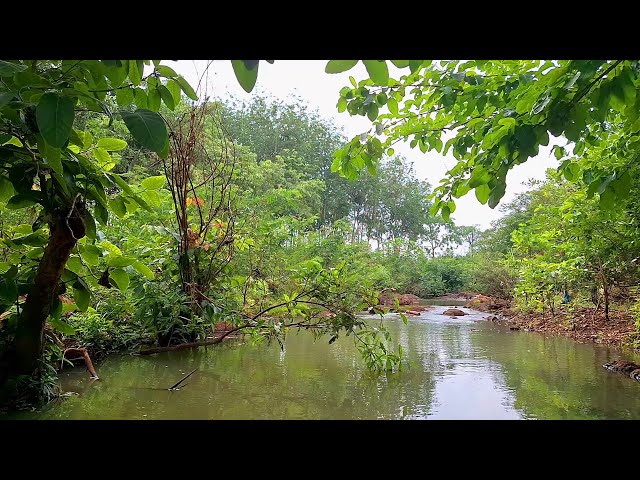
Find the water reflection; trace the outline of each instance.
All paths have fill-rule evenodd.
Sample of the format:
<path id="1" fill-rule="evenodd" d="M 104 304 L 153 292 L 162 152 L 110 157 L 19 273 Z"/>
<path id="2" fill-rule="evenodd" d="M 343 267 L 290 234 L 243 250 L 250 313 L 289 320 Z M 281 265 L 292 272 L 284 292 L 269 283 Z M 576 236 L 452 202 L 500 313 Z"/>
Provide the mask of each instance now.
<path id="1" fill-rule="evenodd" d="M 384 320 L 396 341 L 403 345 L 409 365 L 401 373 L 376 375 L 366 370 L 350 337 L 343 337 L 328 346 L 328 337 L 316 340 L 308 332 L 290 333 L 282 351 L 277 343 L 256 345 L 249 342 L 228 343 L 215 347 L 143 357 L 125 355 L 109 357 L 98 366 L 101 381 L 91 382 L 82 369 L 64 371 L 61 377 L 64 389 L 80 394 L 38 413 L 19 414 L 18 418 L 193 419 L 503 419 L 530 418 L 640 418 L 640 385 L 625 377 L 607 372 L 600 365 L 619 356 L 616 351 L 598 346 L 579 344 L 564 338 L 547 338 L 541 335 L 512 331 L 482 320 L 481 313 L 464 309 L 472 315 L 451 318 L 441 314 L 445 308 L 438 306 L 405 325 L 393 314 Z M 199 368 L 179 391 L 171 392 L 166 389 L 194 368 Z"/>

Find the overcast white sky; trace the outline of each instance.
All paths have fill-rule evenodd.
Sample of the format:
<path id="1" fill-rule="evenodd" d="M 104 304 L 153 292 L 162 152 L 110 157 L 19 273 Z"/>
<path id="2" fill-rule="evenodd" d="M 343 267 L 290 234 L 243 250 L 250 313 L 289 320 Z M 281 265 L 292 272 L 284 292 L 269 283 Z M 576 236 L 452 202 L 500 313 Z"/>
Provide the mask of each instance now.
<path id="1" fill-rule="evenodd" d="M 370 129 L 370 121 L 365 117 L 356 116 L 352 117 L 346 112 L 338 114 L 336 106 L 340 88 L 349 84 L 348 76 L 353 75 L 357 81 L 367 77 L 364 66 L 360 63 L 350 71 L 331 75 L 324 72 L 327 60 L 277 60 L 272 64 L 260 62 L 258 79 L 254 92 L 265 93 L 284 100 L 293 95 L 298 96 L 305 100 L 313 109 L 317 109 L 322 116 L 333 119 L 336 125 L 343 127 L 345 133 L 349 138 Z M 455 163 L 455 159 L 450 155 L 444 156 L 434 152 L 424 154 L 418 149 L 410 149 L 408 144 L 394 146 L 396 152 L 413 162 L 418 176 L 436 186 L 444 175 Z M 507 189 L 502 204 L 511 199 L 515 194 L 527 190 L 523 183 L 530 178 L 543 179 L 546 168 L 557 167 L 557 162 L 547 147 L 540 147 L 540 155 L 512 169 L 507 178 Z M 249 99 L 251 94 L 248 94 L 237 84 L 230 61 L 215 61 L 209 69 L 207 91 L 210 96 L 222 98 L 233 96 L 242 99 Z M 456 200 L 457 208 L 452 217 L 457 225 L 477 225 L 484 229 L 488 227 L 491 221 L 501 216 L 497 208 L 493 210 L 479 203 L 472 191 L 460 199 Z M 177 62 L 165 62 L 181 74 L 195 87 L 208 62 L 204 60 L 181 60 Z"/>

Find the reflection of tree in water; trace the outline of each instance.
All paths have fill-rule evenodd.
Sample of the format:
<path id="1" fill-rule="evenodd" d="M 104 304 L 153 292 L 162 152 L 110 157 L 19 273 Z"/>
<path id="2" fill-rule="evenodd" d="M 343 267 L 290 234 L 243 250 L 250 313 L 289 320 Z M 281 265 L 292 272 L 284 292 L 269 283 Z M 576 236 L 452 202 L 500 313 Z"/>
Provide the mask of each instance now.
<path id="1" fill-rule="evenodd" d="M 609 348 L 582 344 L 563 338 L 556 338 L 521 332 L 499 335 L 485 329 L 474 333 L 472 337 L 475 346 L 488 357 L 501 365 L 507 386 L 516 393 L 515 407 L 529 417 L 544 419 L 579 419 L 600 418 L 623 419 L 640 418 L 640 401 L 637 384 L 620 375 L 612 375 L 600 366 L 612 358 L 616 358 L 620 354 Z"/>
<path id="2" fill-rule="evenodd" d="M 640 406 L 637 384 L 623 376 L 605 372 L 601 365 L 617 355 L 611 350 L 576 343 L 563 338 L 546 338 L 537 334 L 503 331 L 491 324 L 412 321 L 406 326 L 399 320 L 385 321 L 394 339 L 402 344 L 411 365 L 400 373 L 377 375 L 367 371 L 350 337 L 342 337 L 330 346 L 326 337 L 316 340 L 307 332 L 289 332 L 284 353 L 277 343 L 253 345 L 247 340 L 207 348 L 142 357 L 125 355 L 109 357 L 97 367 L 102 380 L 91 383 L 85 371 L 80 368 L 63 373 L 63 388 L 81 393 L 39 414 L 30 414 L 37 418 L 99 418 L 120 419 L 161 418 L 184 419 L 245 418 L 423 418 L 433 413 L 437 380 L 454 376 L 462 382 L 474 380 L 475 371 L 500 389 L 504 385 L 515 395 L 515 407 L 529 417 L 542 418 L 640 418 Z M 181 391 L 171 392 L 165 390 L 193 368 L 198 368 Z M 439 399 L 447 404 L 448 396 Z"/>
<path id="3" fill-rule="evenodd" d="M 316 340 L 308 333 L 289 332 L 284 355 L 277 344 L 241 345 L 226 344 L 213 348 L 163 354 L 152 357 L 121 356 L 108 358 L 99 367 L 101 378 L 79 397 L 69 399 L 43 416 L 50 418 L 178 418 L 396 418 L 422 412 L 429 405 L 434 385 L 431 374 L 420 368 L 410 368 L 400 374 L 376 375 L 367 371 L 350 337 L 341 339 L 328 346 L 328 337 Z M 88 384 L 79 371 L 74 371 L 64 382 L 66 389 L 80 392 Z M 197 366 L 198 371 L 187 380 L 188 385 L 178 392 L 163 391 L 186 373 Z"/>

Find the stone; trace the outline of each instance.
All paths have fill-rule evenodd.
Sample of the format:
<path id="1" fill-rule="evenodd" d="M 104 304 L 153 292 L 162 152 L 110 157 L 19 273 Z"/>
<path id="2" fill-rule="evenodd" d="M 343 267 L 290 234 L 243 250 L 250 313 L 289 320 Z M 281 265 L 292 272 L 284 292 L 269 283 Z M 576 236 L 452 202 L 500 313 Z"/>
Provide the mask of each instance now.
<path id="1" fill-rule="evenodd" d="M 467 314 L 463 311 L 459 309 L 447 309 L 442 313 L 443 315 L 454 316 L 463 316 Z"/>

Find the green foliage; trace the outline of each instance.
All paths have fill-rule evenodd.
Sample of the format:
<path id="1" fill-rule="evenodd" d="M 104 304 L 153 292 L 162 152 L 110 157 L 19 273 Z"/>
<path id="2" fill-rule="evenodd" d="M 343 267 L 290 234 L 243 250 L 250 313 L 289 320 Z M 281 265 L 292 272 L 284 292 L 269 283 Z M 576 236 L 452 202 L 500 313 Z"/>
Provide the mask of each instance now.
<path id="1" fill-rule="evenodd" d="M 257 80 L 259 61 L 253 60 L 254 61 L 232 60 L 232 64 L 234 72 L 239 83 L 246 92 L 251 92 Z"/>
<path id="2" fill-rule="evenodd" d="M 635 159 L 640 145 L 637 134 L 639 127 L 636 91 L 639 83 L 640 66 L 637 61 L 605 61 L 583 60 L 559 61 L 455 61 L 416 61 L 393 63 L 397 68 L 409 68 L 410 72 L 397 79 L 385 79 L 386 63 L 381 61 L 364 61 L 370 78 L 340 90 L 339 109 L 353 115 L 367 115 L 374 122 L 370 132 L 354 138 L 335 154 L 335 169 L 348 178 L 354 178 L 363 168 L 360 158 L 379 160 L 386 149 L 398 141 L 409 141 L 412 148 L 418 147 L 423 151 L 451 152 L 457 163 L 433 193 L 435 211 L 441 211 L 445 218 L 458 197 L 474 188 L 479 201 L 494 208 L 505 194 L 507 173 L 514 167 L 537 155 L 540 145 L 548 145 L 551 137 L 564 136 L 573 145 L 573 157 L 559 144 L 554 149 L 556 158 L 564 161 L 560 170 L 568 181 L 583 180 L 592 193 L 600 194 L 600 207 L 609 209 L 625 197 L 629 180 L 624 176 L 627 165 Z M 374 98 L 381 94 L 387 97 L 388 113 L 372 115 L 368 107 Z M 443 146 L 444 134 L 453 133 Z"/>

